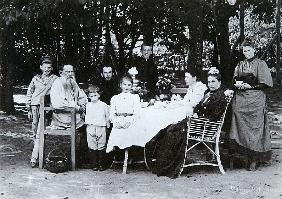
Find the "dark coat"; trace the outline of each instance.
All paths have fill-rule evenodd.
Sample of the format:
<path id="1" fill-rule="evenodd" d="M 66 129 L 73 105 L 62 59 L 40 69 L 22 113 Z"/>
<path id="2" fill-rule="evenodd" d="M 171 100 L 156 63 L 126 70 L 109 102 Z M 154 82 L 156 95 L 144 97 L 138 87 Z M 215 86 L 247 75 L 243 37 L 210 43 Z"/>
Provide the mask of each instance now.
<path id="1" fill-rule="evenodd" d="M 108 81 L 104 79 L 101 80 L 99 84 L 100 87 L 102 92 L 100 99 L 102 101 L 109 105 L 110 105 L 110 101 L 113 96 L 118 94 L 119 92 L 119 88 L 118 81 L 114 78 L 112 78 L 112 79 Z"/>
<path id="2" fill-rule="evenodd" d="M 156 84 L 158 80 L 158 73 L 156 64 L 154 62 L 152 57 L 151 57 L 147 60 L 146 61 L 143 57 L 137 65 L 138 74 L 137 77 L 140 81 L 145 82 L 146 82 L 146 88 L 149 92 L 153 94 L 155 93 L 156 85 Z"/>

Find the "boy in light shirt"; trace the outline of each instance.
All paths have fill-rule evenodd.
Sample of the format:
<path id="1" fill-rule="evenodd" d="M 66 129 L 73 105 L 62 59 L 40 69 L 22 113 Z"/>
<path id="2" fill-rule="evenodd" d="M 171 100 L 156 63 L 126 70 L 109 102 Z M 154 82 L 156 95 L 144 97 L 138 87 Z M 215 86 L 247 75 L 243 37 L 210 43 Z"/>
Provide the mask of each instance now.
<path id="1" fill-rule="evenodd" d="M 105 170 L 103 163 L 106 153 L 105 154 L 106 146 L 106 128 L 110 128 L 109 113 L 109 108 L 107 104 L 99 100 L 101 92 L 99 86 L 90 86 L 88 89 L 88 96 L 91 101 L 87 103 L 86 108 L 85 122 L 86 126 L 87 138 L 88 146 L 90 150 L 90 157 L 93 164 L 93 170 L 96 171 L 98 170 L 101 171 Z"/>

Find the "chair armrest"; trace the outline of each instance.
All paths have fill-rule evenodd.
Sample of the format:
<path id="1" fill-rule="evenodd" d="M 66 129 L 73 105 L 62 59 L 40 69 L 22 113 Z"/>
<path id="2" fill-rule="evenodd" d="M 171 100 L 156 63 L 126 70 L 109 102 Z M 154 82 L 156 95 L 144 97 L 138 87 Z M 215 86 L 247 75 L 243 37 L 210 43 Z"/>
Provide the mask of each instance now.
<path id="1" fill-rule="evenodd" d="M 56 113 L 72 113 L 72 114 L 76 113 L 76 109 L 72 107 L 67 107 L 69 108 L 61 109 L 54 109 L 52 110 Z"/>

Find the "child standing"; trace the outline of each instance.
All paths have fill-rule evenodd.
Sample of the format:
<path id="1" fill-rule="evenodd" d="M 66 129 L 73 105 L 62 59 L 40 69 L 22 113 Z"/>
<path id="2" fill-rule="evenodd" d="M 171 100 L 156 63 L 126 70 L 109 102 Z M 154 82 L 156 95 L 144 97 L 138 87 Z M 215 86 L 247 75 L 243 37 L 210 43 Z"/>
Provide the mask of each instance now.
<path id="1" fill-rule="evenodd" d="M 32 122 L 32 130 L 34 142 L 34 146 L 30 163 L 31 167 L 36 167 L 37 163 L 38 152 L 39 142 L 39 136 L 37 132 L 38 125 L 39 121 L 39 114 L 40 100 L 41 96 L 48 95 L 50 91 L 50 89 L 54 81 L 57 77 L 57 76 L 51 73 L 53 68 L 52 67 L 52 62 L 50 57 L 48 56 L 43 56 L 40 60 L 40 68 L 42 73 L 34 76 L 30 84 L 29 85 L 26 96 L 27 98 L 26 106 L 28 111 L 28 118 L 33 121 Z"/>
<path id="2" fill-rule="evenodd" d="M 93 164 L 93 170 L 95 171 L 99 170 L 101 171 L 105 170 L 103 163 L 104 158 L 105 160 L 106 138 L 106 128 L 110 128 L 109 115 L 109 109 L 107 104 L 99 100 L 101 93 L 99 86 L 90 86 L 88 89 L 88 96 L 90 100 L 86 105 L 85 125 L 87 125 L 86 129 L 87 135 L 87 139 L 88 147 L 90 151 L 90 157 Z"/>
<path id="3" fill-rule="evenodd" d="M 129 129 L 131 125 L 135 123 L 140 113 L 141 106 L 139 94 L 131 94 L 132 90 L 133 82 L 132 78 L 129 76 L 125 76 L 121 78 L 120 85 L 122 91 L 120 94 L 113 96 L 111 100 L 110 111 L 110 119 L 113 124 L 113 128 L 110 135 L 107 147 L 107 152 L 109 152 L 116 146 L 122 149 L 127 148 L 129 143 L 131 143 L 130 136 L 127 136 L 127 133 L 130 133 L 131 129 Z"/>

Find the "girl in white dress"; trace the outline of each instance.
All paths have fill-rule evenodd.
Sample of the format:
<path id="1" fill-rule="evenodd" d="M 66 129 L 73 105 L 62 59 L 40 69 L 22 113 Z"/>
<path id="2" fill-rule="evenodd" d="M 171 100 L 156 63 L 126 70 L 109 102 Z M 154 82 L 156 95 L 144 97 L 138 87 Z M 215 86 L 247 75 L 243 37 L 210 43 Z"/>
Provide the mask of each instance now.
<path id="1" fill-rule="evenodd" d="M 113 128 L 110 135 L 107 148 L 117 147 L 121 149 L 126 148 L 126 143 L 130 142 L 130 139 L 127 139 L 126 134 L 130 133 L 130 128 L 137 120 L 139 116 L 141 107 L 140 98 L 138 94 L 131 94 L 133 83 L 133 79 L 129 76 L 125 76 L 121 78 L 120 85 L 122 92 L 119 94 L 112 97 L 110 107 L 110 120 L 113 124 Z"/>

